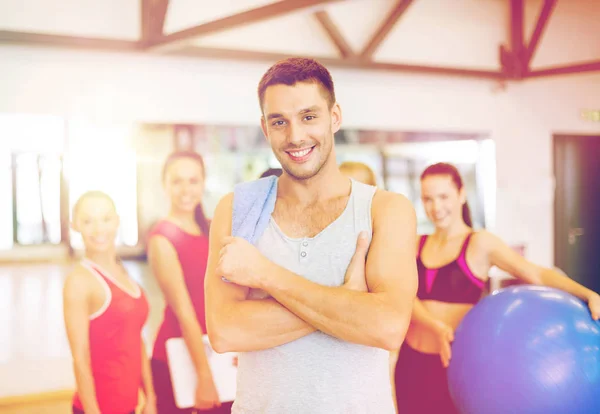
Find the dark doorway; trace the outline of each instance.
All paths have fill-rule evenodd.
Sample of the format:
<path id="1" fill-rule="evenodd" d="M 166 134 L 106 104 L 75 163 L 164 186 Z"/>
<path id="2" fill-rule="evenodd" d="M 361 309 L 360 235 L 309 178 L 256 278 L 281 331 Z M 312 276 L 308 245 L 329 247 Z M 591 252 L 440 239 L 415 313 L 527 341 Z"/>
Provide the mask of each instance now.
<path id="1" fill-rule="evenodd" d="M 596 292 L 600 292 L 600 136 L 555 135 L 553 140 L 554 168 L 556 183 L 554 213 L 554 244 L 555 264 L 575 280 Z"/>

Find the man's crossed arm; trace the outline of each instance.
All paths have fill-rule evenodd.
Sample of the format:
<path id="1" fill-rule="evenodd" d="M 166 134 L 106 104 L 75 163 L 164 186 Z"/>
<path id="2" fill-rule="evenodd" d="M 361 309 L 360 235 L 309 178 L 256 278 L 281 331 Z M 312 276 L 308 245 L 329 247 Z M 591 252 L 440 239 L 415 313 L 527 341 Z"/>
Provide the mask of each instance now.
<path id="1" fill-rule="evenodd" d="M 216 352 L 240 352 L 267 349 L 296 340 L 317 330 L 346 341 L 390 350 L 399 348 L 407 331 L 417 287 L 416 258 L 416 220 L 413 207 L 404 196 L 379 190 L 374 197 L 372 206 L 373 234 L 370 248 L 366 237 L 359 237 L 356 251 L 347 270 L 345 284 L 339 287 L 328 287 L 309 281 L 266 259 L 254 246 L 242 239 L 231 236 L 232 193 L 223 198 L 217 207 L 211 227 L 209 256 L 205 281 L 207 324 L 209 337 Z M 272 297 L 267 299 L 247 299 L 250 287 L 265 290 Z"/>

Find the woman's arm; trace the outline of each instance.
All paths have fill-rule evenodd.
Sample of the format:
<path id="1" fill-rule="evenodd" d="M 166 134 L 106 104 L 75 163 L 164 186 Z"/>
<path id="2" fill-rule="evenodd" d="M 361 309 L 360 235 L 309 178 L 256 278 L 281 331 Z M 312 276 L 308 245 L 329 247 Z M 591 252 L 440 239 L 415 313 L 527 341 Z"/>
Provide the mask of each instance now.
<path id="1" fill-rule="evenodd" d="M 147 355 L 145 343 L 142 341 L 141 347 L 142 369 L 142 388 L 144 392 L 145 400 L 143 413 L 145 414 L 156 413 L 156 398 L 154 389 L 153 384 L 152 373 L 149 359 Z"/>
<path id="2" fill-rule="evenodd" d="M 559 289 L 569 293 L 579 298 L 588 303 L 593 318 L 597 320 L 600 316 L 600 296 L 596 293 L 578 283 L 561 272 L 557 270 L 540 266 L 533 263 L 525 259 L 496 236 L 488 232 L 483 231 L 479 237 L 484 244 L 487 250 L 490 264 L 499 268 L 513 275 L 526 283 L 542 285 Z"/>
<path id="3" fill-rule="evenodd" d="M 454 340 L 454 330 L 451 326 L 440 320 L 432 316 L 426 308 L 422 304 L 419 299 L 415 299 L 413 306 L 413 310 L 411 323 L 419 324 L 434 333 L 438 341 L 441 361 L 444 367 L 448 367 L 451 357 L 451 344 Z"/>
<path id="4" fill-rule="evenodd" d="M 436 328 L 438 320 L 426 309 L 418 298 L 414 299 L 412 314 L 411 317 L 411 323 L 420 325 L 428 329 L 432 330 Z"/>
<path id="5" fill-rule="evenodd" d="M 453 328 L 435 317 L 429 312 L 418 298 L 414 298 L 411 318 L 411 325 L 419 325 L 428 330 L 434 333 L 438 343 L 440 357 L 443 365 L 447 367 L 451 358 L 451 343 L 454 339 L 454 332 Z M 416 248 L 419 255 L 421 247 L 420 245 L 421 241 L 424 236 L 417 237 L 417 243 Z M 396 353 L 396 360 L 398 356 Z"/>
<path id="6" fill-rule="evenodd" d="M 86 414 L 100 414 L 100 409 L 96 397 L 94 380 L 91 367 L 89 340 L 90 294 L 90 277 L 84 269 L 77 269 L 67 276 L 63 290 L 63 308 L 66 331 L 74 363 L 74 371 L 78 394 Z"/>
<path id="7" fill-rule="evenodd" d="M 203 339 L 203 333 L 185 283 L 184 277 L 176 250 L 170 241 L 162 236 L 156 235 L 149 240 L 149 262 L 167 302 L 174 312 L 181 328 L 183 337 L 195 367 L 198 379 L 198 390 L 202 388 L 205 395 L 201 399 L 205 398 L 209 409 L 213 403 L 219 403 L 217 395 L 215 400 L 214 385 L 210 368 L 206 354 Z"/>
<path id="8" fill-rule="evenodd" d="M 162 236 L 153 236 L 149 243 L 149 261 L 158 282 L 168 304 L 173 310 L 181 327 L 184 339 L 198 373 L 210 372 L 207 358 L 204 349 L 204 345 L 202 337 L 203 333 L 196 317 L 196 313 L 189 295 L 177 253 L 171 242 Z"/>

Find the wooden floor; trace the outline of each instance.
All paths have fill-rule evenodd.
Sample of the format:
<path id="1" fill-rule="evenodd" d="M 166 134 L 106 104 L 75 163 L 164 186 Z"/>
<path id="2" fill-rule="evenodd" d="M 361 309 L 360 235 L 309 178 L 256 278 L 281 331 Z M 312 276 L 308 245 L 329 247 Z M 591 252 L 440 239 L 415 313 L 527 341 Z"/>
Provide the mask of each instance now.
<path id="1" fill-rule="evenodd" d="M 62 306 L 62 287 L 64 279 L 72 264 L 42 264 L 0 264 L 0 410 L 1 414 L 46 413 L 68 413 L 70 409 L 70 400 L 75 383 L 72 368 L 72 362 L 64 328 Z M 164 302 L 155 280 L 145 262 L 129 262 L 124 262 L 130 274 L 143 288 L 147 294 L 151 309 L 149 319 L 143 333 L 144 338 L 150 349 L 164 308 Z"/>
<path id="2" fill-rule="evenodd" d="M 63 390 L 65 391 L 48 392 L 32 394 L 26 396 L 6 397 L 0 400 L 0 412 L 3 414 L 33 414 L 37 413 L 44 414 L 68 414 L 72 413 L 71 403 L 72 397 L 72 390 Z"/>
<path id="3" fill-rule="evenodd" d="M 31 404 L 23 404 L 21 403 L 13 405 L 0 406 L 0 412 L 3 414 L 68 414 L 72 413 L 70 401 L 63 401 L 57 402 L 50 401 L 46 402 L 43 402 Z"/>

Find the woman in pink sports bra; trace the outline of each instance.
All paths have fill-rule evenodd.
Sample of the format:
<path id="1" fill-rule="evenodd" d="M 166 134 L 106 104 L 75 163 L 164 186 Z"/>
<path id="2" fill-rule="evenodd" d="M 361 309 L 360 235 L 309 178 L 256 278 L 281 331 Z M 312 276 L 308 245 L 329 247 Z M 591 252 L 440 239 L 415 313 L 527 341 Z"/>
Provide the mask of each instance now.
<path id="1" fill-rule="evenodd" d="M 399 352 L 391 355 L 391 367 L 398 410 L 404 414 L 438 414 L 457 413 L 448 391 L 446 369 L 451 359 L 451 345 L 454 331 L 464 316 L 480 299 L 491 267 L 495 266 L 508 272 L 526 283 L 544 285 L 562 289 L 586 301 L 594 318 L 598 319 L 600 315 L 600 296 L 553 269 L 545 268 L 532 263 L 523 258 L 496 236 L 484 230 L 474 232 L 472 226 L 462 179 L 457 169 L 452 164 L 438 163 L 428 167 L 421 175 L 421 194 L 426 214 L 436 227 L 433 235 L 418 237 L 417 258 L 419 285 L 411 322 L 403 345 Z"/>

